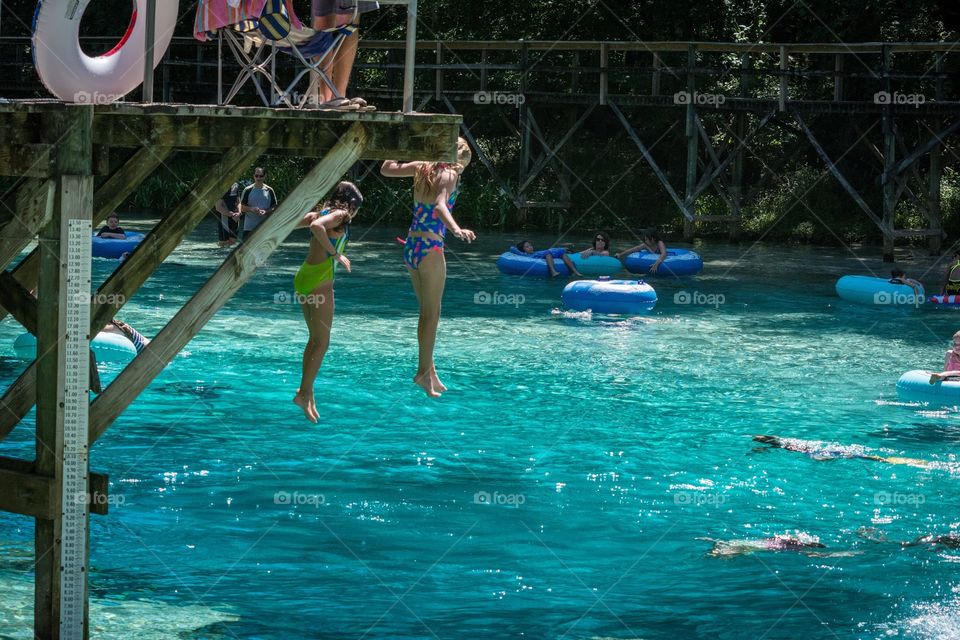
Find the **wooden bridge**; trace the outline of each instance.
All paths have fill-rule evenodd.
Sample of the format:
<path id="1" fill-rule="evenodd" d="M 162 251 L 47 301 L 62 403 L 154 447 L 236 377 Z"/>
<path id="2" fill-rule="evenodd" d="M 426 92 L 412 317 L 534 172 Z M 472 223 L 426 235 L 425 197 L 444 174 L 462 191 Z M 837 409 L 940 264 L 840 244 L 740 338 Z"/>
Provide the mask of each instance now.
<path id="1" fill-rule="evenodd" d="M 518 171 L 510 177 L 475 143 L 476 154 L 523 220 L 532 208 L 570 208 L 572 193 L 584 184 L 565 160 L 564 149 L 598 110 L 609 109 L 621 129 L 608 135 L 627 135 L 684 220 L 685 235 L 692 238 L 700 223 L 725 224 L 732 238 L 738 237 L 745 200 L 778 177 L 778 172 L 796 153 L 813 150 L 855 206 L 883 233 L 885 259 L 891 260 L 897 238 L 926 238 L 933 254 L 941 251 L 941 186 L 944 152 L 960 127 L 960 89 L 956 43 L 811 43 L 793 44 L 678 42 L 421 41 L 417 43 L 416 97 L 419 108 L 464 114 L 463 135 L 475 144 L 474 129 L 479 116 L 498 110 L 500 128 L 486 135 L 516 136 L 520 150 Z M 166 100 L 213 104 L 222 93 L 220 71 L 227 77 L 239 68 L 217 55 L 218 47 L 181 37 L 158 72 L 159 94 Z M 394 100 L 402 93 L 405 42 L 362 40 L 354 86 L 369 99 Z M 684 155 L 683 182 L 676 184 L 668 177 L 663 152 L 653 150 L 663 131 L 638 125 L 651 108 L 675 114 L 683 138 L 668 153 Z M 753 141 L 770 126 L 793 142 L 786 157 L 765 158 Z M 865 184 L 850 178 L 843 161 L 858 147 L 874 160 L 875 181 Z M 23 43 L 7 37 L 0 44 L 12 80 L 28 60 Z M 926 224 L 918 229 L 897 227 L 898 207 L 904 202 L 921 213 Z M 725 205 L 723 215 L 699 213 L 699 199 L 711 189 Z M 557 193 L 556 199 L 537 201 L 530 196 L 537 192 Z M 745 172 L 744 162 L 756 163 L 753 172 Z M 744 184 L 745 175 L 757 176 L 751 184 Z M 257 99 L 251 90 L 244 99 Z"/>

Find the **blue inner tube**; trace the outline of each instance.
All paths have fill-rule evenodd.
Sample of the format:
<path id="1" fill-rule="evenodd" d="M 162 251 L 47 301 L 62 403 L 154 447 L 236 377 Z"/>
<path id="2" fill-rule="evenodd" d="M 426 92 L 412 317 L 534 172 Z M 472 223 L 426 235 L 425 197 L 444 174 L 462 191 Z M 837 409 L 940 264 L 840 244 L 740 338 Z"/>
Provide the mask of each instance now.
<path id="1" fill-rule="evenodd" d="M 144 238 L 146 234 L 126 232 L 126 239 L 114 239 L 102 238 L 94 235 L 92 239 L 92 253 L 93 257 L 119 259 L 123 253 L 133 251 L 140 243 Z"/>
<path id="2" fill-rule="evenodd" d="M 919 306 L 925 302 L 925 296 L 922 286 L 918 295 L 909 285 L 895 284 L 886 279 L 864 276 L 848 275 L 840 278 L 837 282 L 835 288 L 839 297 L 847 301 L 865 305 L 886 306 Z"/>
<path id="3" fill-rule="evenodd" d="M 506 251 L 497 259 L 497 266 L 503 274 L 532 277 L 549 277 L 549 271 L 545 257 L 534 257 L 510 251 Z M 570 275 L 570 271 L 560 257 L 555 256 L 554 265 L 559 275 L 566 276 Z"/>
<path id="4" fill-rule="evenodd" d="M 702 258 L 695 251 L 683 249 L 668 249 L 666 258 L 660 265 L 656 274 L 648 275 L 665 275 L 680 276 L 695 275 L 701 272 L 703 268 Z M 648 274 L 650 268 L 660 256 L 645 250 L 627 255 L 624 260 L 627 270 L 633 273 Z"/>
<path id="5" fill-rule="evenodd" d="M 654 289 L 643 281 L 631 280 L 582 280 L 569 283 L 563 290 L 562 301 L 567 308 L 577 311 L 591 310 L 595 313 L 630 315 L 643 314 L 653 309 L 657 301 L 657 295 Z"/>
<path id="6" fill-rule="evenodd" d="M 137 354 L 134 344 L 125 336 L 110 332 L 101 332 L 91 340 L 91 346 L 99 362 L 130 362 Z M 13 343 L 14 352 L 19 359 L 32 360 L 36 358 L 36 349 L 37 341 L 35 336 L 29 333 L 25 333 L 18 336 Z"/>
<path id="7" fill-rule="evenodd" d="M 901 400 L 927 403 L 937 406 L 960 406 L 960 379 L 951 379 L 931 385 L 929 382 L 931 371 L 913 370 L 903 374 L 897 382 L 897 394 Z"/>
<path id="8" fill-rule="evenodd" d="M 571 261 L 575 266 L 578 272 L 585 276 L 612 276 L 620 273 L 623 269 L 623 264 L 617 259 L 611 256 L 606 256 L 592 255 L 586 258 L 581 257 L 580 253 L 569 254 Z"/>

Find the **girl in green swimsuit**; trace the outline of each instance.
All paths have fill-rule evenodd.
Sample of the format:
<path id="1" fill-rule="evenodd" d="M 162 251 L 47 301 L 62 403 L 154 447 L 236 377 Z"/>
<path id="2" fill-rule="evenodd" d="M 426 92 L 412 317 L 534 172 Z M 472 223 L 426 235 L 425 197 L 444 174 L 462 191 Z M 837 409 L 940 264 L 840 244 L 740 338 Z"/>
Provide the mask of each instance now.
<path id="1" fill-rule="evenodd" d="M 307 258 L 295 276 L 294 285 L 309 332 L 309 338 L 303 354 L 302 376 L 300 386 L 293 400 L 303 411 L 306 417 L 314 423 L 318 423 L 319 415 L 316 407 L 313 386 L 329 344 L 330 334 L 334 313 L 334 293 L 333 284 L 337 265 L 341 264 L 350 272 L 351 268 L 350 261 L 343 255 L 349 236 L 349 225 L 363 202 L 363 196 L 354 184 L 340 181 L 327 201 L 305 215 L 298 228 L 309 227 L 312 235 Z"/>

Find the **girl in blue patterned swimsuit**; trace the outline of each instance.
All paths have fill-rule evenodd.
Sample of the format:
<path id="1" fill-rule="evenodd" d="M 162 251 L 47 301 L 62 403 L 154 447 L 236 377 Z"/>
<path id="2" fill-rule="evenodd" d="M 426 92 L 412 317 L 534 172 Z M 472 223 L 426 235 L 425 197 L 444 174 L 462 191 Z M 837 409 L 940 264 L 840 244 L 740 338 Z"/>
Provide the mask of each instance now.
<path id="1" fill-rule="evenodd" d="M 404 247 L 404 258 L 420 307 L 418 328 L 419 364 L 414 380 L 431 397 L 438 397 L 447 389 L 438 378 L 433 356 L 446 276 L 446 265 L 443 250 L 446 231 L 449 227 L 452 234 L 462 241 L 471 242 L 476 238 L 474 232 L 460 227 L 451 214 L 456 201 L 460 177 L 472 157 L 468 144 L 460 137 L 457 148 L 457 163 L 398 162 L 389 160 L 384 162 L 380 172 L 387 177 L 410 177 L 414 179 L 414 203 L 413 218 Z"/>

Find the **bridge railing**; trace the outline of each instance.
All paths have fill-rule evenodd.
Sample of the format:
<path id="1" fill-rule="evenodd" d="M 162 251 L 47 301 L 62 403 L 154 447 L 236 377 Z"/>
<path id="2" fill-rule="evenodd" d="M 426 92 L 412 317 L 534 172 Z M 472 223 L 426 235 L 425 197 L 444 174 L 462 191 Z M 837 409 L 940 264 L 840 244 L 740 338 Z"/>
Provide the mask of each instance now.
<path id="1" fill-rule="evenodd" d="M 901 111 L 955 108 L 960 98 L 958 54 L 953 43 L 800 43 L 796 44 L 685 42 L 420 41 L 416 45 L 416 93 L 420 98 L 444 95 L 450 99 L 507 104 L 522 99 L 604 103 L 611 98 L 622 104 L 682 105 L 689 99 L 708 109 L 756 109 L 758 102 L 812 110 L 875 111 L 889 104 Z M 157 98 L 164 101 L 215 103 L 217 94 L 218 43 L 201 43 L 189 37 L 176 37 L 156 74 Z M 402 98 L 405 41 L 362 40 L 352 87 L 359 93 Z M 42 97 L 46 95 L 33 69 L 29 37 L 4 37 L 0 39 L 0 96 L 9 98 Z M 82 44 L 90 52 L 110 49 L 113 40 L 87 37 Z M 223 56 L 225 78 L 240 68 L 232 60 Z M 243 103 L 253 104 L 257 97 L 253 89 L 238 96 Z M 696 92 L 688 94 L 691 76 Z"/>

